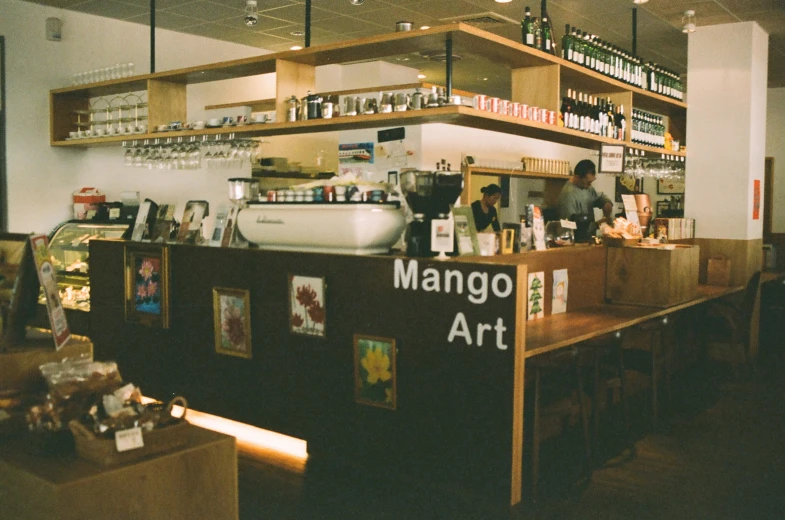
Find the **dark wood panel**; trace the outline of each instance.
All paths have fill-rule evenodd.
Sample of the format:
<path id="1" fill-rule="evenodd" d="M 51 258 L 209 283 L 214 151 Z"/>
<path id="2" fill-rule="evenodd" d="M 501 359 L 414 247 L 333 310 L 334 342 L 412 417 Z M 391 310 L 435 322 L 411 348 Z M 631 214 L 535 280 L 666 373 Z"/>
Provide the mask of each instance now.
<path id="1" fill-rule="evenodd" d="M 173 392 L 185 395 L 193 408 L 306 439 L 310 452 L 407 475 L 425 481 L 449 483 L 510 505 L 515 372 L 516 266 L 418 260 L 419 288 L 395 288 L 394 266 L 397 259 L 405 269 L 411 260 L 389 256 L 368 257 L 171 245 L 171 325 L 167 331 L 125 322 L 122 299 L 123 242 L 91 241 L 92 320 L 97 358 L 117 358 L 124 378 L 139 384 L 145 393 L 162 398 Z M 395 338 L 397 350 L 397 410 L 390 410 L 354 402 L 354 333 Z M 250 293 L 253 358 L 249 360 L 214 353 L 212 287 L 247 289 Z M 322 277 L 326 280 L 326 338 L 296 335 L 289 332 L 288 274 Z M 507 329 L 500 334 L 506 349 L 497 348 L 497 333 L 491 328 L 480 347 L 474 337 L 470 346 L 459 335 L 451 343 L 447 338 L 458 314 L 464 317 L 473 337 L 479 322 L 495 327 L 499 319 Z M 448 293 L 442 281 L 447 269 L 462 274 L 463 294 L 458 294 L 454 280 Z M 479 288 L 484 275 L 488 281 L 488 300 L 472 304 L 470 287 Z M 441 290 L 424 290 L 423 278 L 440 272 Z M 497 288 L 506 289 L 505 277 L 510 280 L 508 297 L 494 297 L 492 279 L 498 275 Z"/>

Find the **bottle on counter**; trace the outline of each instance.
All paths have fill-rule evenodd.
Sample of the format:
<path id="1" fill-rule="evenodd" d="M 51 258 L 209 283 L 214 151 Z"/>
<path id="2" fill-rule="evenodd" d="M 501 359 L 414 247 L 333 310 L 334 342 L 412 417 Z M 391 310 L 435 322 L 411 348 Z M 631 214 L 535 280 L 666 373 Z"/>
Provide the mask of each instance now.
<path id="1" fill-rule="evenodd" d="M 531 10 L 529 6 L 526 6 L 525 9 L 524 18 L 521 23 L 522 35 L 522 43 L 528 46 L 533 47 L 535 46 L 535 40 L 533 20 L 531 16 Z"/>

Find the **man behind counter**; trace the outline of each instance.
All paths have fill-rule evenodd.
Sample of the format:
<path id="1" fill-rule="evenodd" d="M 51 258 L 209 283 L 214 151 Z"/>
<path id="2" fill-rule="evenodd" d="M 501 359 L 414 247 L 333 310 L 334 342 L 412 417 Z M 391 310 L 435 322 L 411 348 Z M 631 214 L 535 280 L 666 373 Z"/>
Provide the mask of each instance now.
<path id="1" fill-rule="evenodd" d="M 591 186 L 596 178 L 596 169 L 594 163 L 587 159 L 579 162 L 575 167 L 573 175 L 561 190 L 558 200 L 559 219 L 576 219 L 586 215 L 590 224 L 588 231 L 592 236 L 598 227 L 594 221 L 593 208 L 602 208 L 604 220 L 610 223 L 614 203 L 603 193 L 599 193 Z"/>

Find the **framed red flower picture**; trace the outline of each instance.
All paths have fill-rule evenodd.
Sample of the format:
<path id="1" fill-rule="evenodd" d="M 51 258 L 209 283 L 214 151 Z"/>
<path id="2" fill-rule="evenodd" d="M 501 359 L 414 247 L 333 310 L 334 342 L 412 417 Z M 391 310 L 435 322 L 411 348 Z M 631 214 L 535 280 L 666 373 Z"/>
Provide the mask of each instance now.
<path id="1" fill-rule="evenodd" d="M 324 278 L 295 275 L 289 274 L 289 315 L 290 331 L 293 333 L 319 337 L 325 337 L 326 325 L 326 311 L 325 304 L 326 284 Z"/>
<path id="2" fill-rule="evenodd" d="M 125 248 L 125 312 L 127 321 L 165 328 L 169 328 L 169 268 L 168 247 L 152 244 L 128 244 Z"/>
<path id="3" fill-rule="evenodd" d="M 215 347 L 216 353 L 251 359 L 252 355 L 250 305 L 250 296 L 248 290 L 220 287 L 214 287 L 213 292 L 213 306 Z"/>

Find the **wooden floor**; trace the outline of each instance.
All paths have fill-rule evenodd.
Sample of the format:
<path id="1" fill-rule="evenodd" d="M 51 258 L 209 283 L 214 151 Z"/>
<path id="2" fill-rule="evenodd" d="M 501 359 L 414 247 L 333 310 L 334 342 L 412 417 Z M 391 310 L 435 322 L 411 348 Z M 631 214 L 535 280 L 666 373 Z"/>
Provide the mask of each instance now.
<path id="1" fill-rule="evenodd" d="M 633 422 L 633 431 L 620 437 L 605 436 L 608 440 L 588 479 L 575 462 L 576 457 L 558 446 L 544 447 L 542 463 L 552 469 L 543 473 L 541 497 L 537 504 L 513 515 L 490 511 L 464 498 L 430 492 L 406 483 L 392 485 L 381 478 L 321 467 L 313 460 L 301 468 L 284 467 L 272 458 L 240 456 L 240 520 L 263 519 L 493 519 L 497 518 L 562 520 L 619 519 L 669 519 L 753 520 L 785 519 L 785 340 L 780 339 L 762 346 L 757 375 L 735 379 L 725 365 L 703 364 L 680 376 L 672 394 L 678 396 L 663 412 L 660 428 L 655 434 L 646 425 L 646 413 Z"/>

